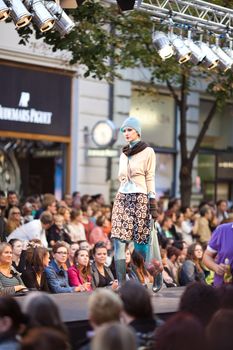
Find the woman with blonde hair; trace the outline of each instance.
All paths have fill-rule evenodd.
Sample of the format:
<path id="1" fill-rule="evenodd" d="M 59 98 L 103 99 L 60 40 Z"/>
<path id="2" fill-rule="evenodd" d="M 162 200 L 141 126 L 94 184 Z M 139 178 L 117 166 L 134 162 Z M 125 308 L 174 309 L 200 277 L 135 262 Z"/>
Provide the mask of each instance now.
<path id="1" fill-rule="evenodd" d="M 20 210 L 17 206 L 13 206 L 9 211 L 9 213 L 6 225 L 6 232 L 8 236 L 11 233 L 22 224 L 21 221 L 21 214 Z"/>
<path id="2" fill-rule="evenodd" d="M 97 330 L 95 335 L 91 343 L 91 350 L 110 350 L 114 349 L 121 350 L 135 350 L 137 349 L 135 336 L 132 330 L 124 325 L 117 323 L 110 324 L 106 324 L 102 326 Z"/>
<path id="3" fill-rule="evenodd" d="M 12 248 L 10 244 L 5 242 L 0 244 L 0 295 L 13 295 L 22 290 L 26 288 L 21 278 L 19 273 L 16 271 L 12 265 Z"/>

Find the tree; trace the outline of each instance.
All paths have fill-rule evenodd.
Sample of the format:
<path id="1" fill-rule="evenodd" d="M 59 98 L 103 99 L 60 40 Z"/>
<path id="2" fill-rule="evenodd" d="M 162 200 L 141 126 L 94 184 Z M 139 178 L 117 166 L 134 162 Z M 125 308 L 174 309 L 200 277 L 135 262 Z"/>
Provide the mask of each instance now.
<path id="1" fill-rule="evenodd" d="M 155 24 L 148 14 L 136 11 L 121 13 L 116 6 L 104 6 L 93 0 L 85 2 L 81 7 L 69 12 L 76 24 L 76 28 L 64 38 L 60 38 L 59 34 L 55 32 L 41 33 L 35 28 L 24 28 L 18 31 L 21 38 L 20 43 L 25 44 L 34 31 L 36 38 L 42 38 L 47 44 L 52 45 L 54 51 L 59 50 L 69 50 L 72 56 L 70 64 L 76 64 L 85 65 L 85 77 L 90 75 L 94 78 L 112 80 L 114 76 L 119 76 L 119 68 L 138 67 L 147 67 L 151 72 L 151 85 L 160 82 L 165 82 L 175 101 L 180 113 L 180 131 L 179 138 L 181 153 L 180 186 L 182 205 L 190 205 L 192 189 L 192 174 L 193 162 L 199 150 L 201 143 L 217 109 L 222 108 L 228 99 L 232 98 L 233 84 L 232 73 L 222 73 L 218 70 L 207 72 L 203 69 L 194 67 L 190 64 L 179 65 L 174 58 L 163 62 L 155 51 L 152 42 L 152 34 L 153 28 L 164 30 L 164 24 Z M 186 129 L 188 108 L 187 99 L 190 90 L 196 79 L 207 79 L 208 85 L 208 92 L 215 97 L 212 107 L 204 122 L 193 148 L 189 154 L 187 147 L 187 133 Z M 211 2 L 224 6 L 233 7 L 233 1 L 216 0 Z"/>

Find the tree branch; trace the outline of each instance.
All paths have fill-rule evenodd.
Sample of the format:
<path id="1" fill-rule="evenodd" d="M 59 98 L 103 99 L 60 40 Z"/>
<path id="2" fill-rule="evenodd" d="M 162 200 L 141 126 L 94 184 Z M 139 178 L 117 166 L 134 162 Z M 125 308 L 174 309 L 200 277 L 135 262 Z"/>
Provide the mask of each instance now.
<path id="1" fill-rule="evenodd" d="M 215 114 L 217 108 L 218 102 L 218 100 L 216 99 L 212 106 L 212 107 L 207 116 L 204 122 L 194 145 L 189 157 L 189 163 L 191 164 L 197 154 L 200 147 L 201 142 L 202 142 L 206 132 Z"/>
<path id="2" fill-rule="evenodd" d="M 179 107 L 181 108 L 181 102 L 179 98 L 178 97 L 177 92 L 176 94 L 175 90 L 168 79 L 166 81 L 167 86 L 172 94 L 173 97 Z"/>
<path id="3" fill-rule="evenodd" d="M 180 105 L 180 133 L 179 138 L 180 142 L 180 146 L 182 165 L 187 161 L 187 133 L 186 129 L 187 105 L 187 79 L 185 74 L 182 74 L 181 94 Z"/>

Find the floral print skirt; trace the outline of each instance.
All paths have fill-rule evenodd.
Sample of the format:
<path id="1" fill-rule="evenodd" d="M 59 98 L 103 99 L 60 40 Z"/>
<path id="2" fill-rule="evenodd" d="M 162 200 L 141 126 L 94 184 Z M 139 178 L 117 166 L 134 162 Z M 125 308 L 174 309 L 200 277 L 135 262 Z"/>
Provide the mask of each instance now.
<path id="1" fill-rule="evenodd" d="M 147 244 L 149 241 L 151 224 L 150 226 L 150 218 L 148 202 L 148 198 L 146 194 L 138 193 L 126 193 L 128 194 L 118 192 L 116 196 L 113 208 L 112 215 L 112 225 L 111 238 L 116 238 L 122 241 L 134 241 L 140 244 Z"/>

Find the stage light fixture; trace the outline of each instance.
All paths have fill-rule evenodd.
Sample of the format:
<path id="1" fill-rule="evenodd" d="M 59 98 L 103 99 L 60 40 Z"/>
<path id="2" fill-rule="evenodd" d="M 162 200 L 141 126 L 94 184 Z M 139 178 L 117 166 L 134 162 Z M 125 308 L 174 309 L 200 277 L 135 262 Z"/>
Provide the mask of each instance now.
<path id="1" fill-rule="evenodd" d="M 185 39 L 184 40 L 185 45 L 191 50 L 191 56 L 190 60 L 193 64 L 198 65 L 202 62 L 205 57 L 205 54 L 192 39 L 192 31 L 190 30 L 188 30 L 188 37 Z"/>
<path id="2" fill-rule="evenodd" d="M 232 68 L 233 62 L 232 58 L 227 55 L 221 48 L 220 46 L 216 45 L 211 45 L 211 50 L 218 56 L 219 60 L 219 68 L 225 72 L 230 69 Z"/>
<path id="3" fill-rule="evenodd" d="M 8 0 L 6 3 L 10 10 L 10 15 L 12 18 L 16 26 L 16 28 L 21 28 L 29 24 L 32 18 L 32 16 L 31 14 L 24 5 L 21 0 Z"/>
<path id="4" fill-rule="evenodd" d="M 218 57 L 211 49 L 207 44 L 201 41 L 197 41 L 196 43 L 202 51 L 206 54 L 204 59 L 202 62 L 207 69 L 210 70 L 214 68 L 218 65 L 219 61 L 219 59 Z"/>
<path id="5" fill-rule="evenodd" d="M 43 1 L 39 0 L 25 0 L 24 3 L 27 9 L 31 12 L 33 16 L 32 18 L 32 22 L 39 28 L 41 32 L 45 32 L 49 30 L 53 27 L 55 23 L 55 19 L 54 18 L 45 6 Z"/>
<path id="6" fill-rule="evenodd" d="M 135 4 L 135 0 L 117 0 L 117 3 L 120 9 L 123 11 L 133 10 Z"/>
<path id="7" fill-rule="evenodd" d="M 59 5 L 52 1 L 48 1 L 47 3 L 46 1 L 46 7 L 51 14 L 55 17 L 55 24 L 54 26 L 57 31 L 63 36 L 71 32 L 71 30 L 75 27 L 75 23 L 69 17 Z"/>
<path id="8" fill-rule="evenodd" d="M 187 47 L 184 42 L 182 38 L 177 35 L 173 33 L 169 33 L 168 36 L 168 37 L 172 44 L 175 50 L 176 56 L 178 60 L 179 63 L 182 64 L 190 60 L 192 54 L 190 48 Z"/>
<path id="9" fill-rule="evenodd" d="M 2 21 L 6 20 L 9 16 L 10 11 L 8 7 L 3 0 L 0 0 L 0 21 Z"/>
<path id="10" fill-rule="evenodd" d="M 174 50 L 166 34 L 162 32 L 158 31 L 156 31 L 153 35 L 152 40 L 155 48 L 162 59 L 165 60 L 169 58 L 174 54 Z"/>

